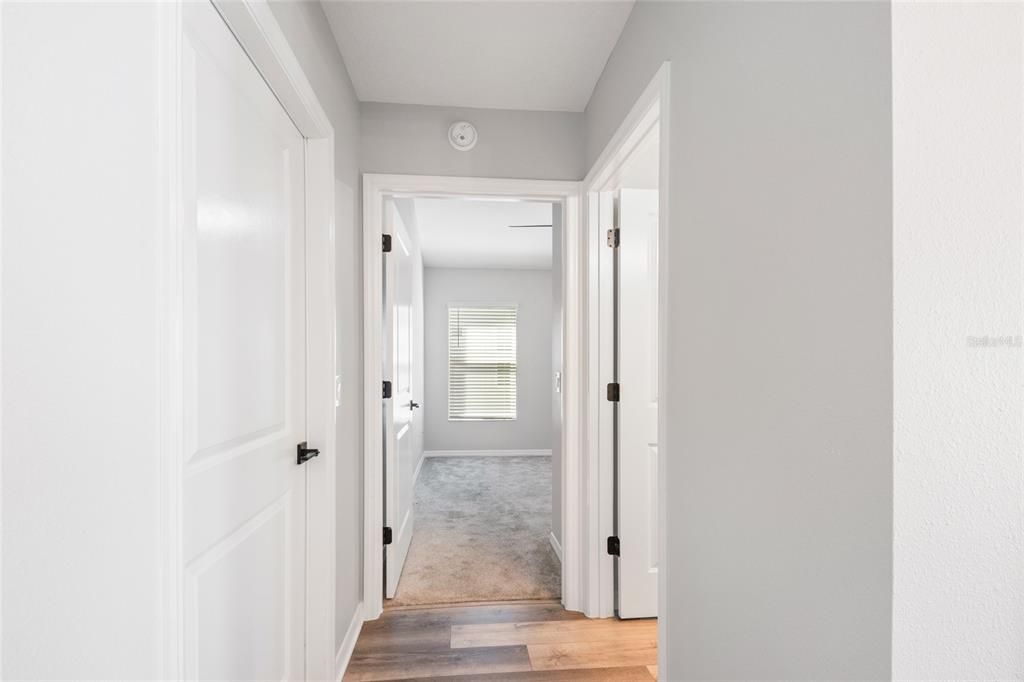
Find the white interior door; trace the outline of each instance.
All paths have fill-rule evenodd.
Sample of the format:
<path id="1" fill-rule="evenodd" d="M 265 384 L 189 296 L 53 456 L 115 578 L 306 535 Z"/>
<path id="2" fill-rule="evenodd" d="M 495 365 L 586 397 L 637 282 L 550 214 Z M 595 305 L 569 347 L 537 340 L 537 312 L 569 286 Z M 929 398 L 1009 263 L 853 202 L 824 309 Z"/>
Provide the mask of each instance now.
<path id="1" fill-rule="evenodd" d="M 185 452 L 183 543 L 185 578 L 184 630 L 186 673 L 190 679 L 300 679 L 304 678 L 305 600 L 305 467 L 297 464 L 297 444 L 305 439 L 306 417 L 305 346 L 304 141 L 214 8 L 206 2 L 184 4 L 183 61 L 184 217 L 186 226 L 184 266 Z"/>
<path id="2" fill-rule="evenodd" d="M 385 206 L 386 233 L 391 235 L 393 250 L 385 255 L 385 323 L 384 336 L 386 340 L 384 376 L 392 382 L 392 398 L 385 401 L 386 436 L 385 441 L 385 525 L 392 529 L 392 543 L 385 547 L 385 597 L 394 597 L 411 541 L 414 526 L 413 489 L 414 450 L 413 439 L 417 404 L 414 398 L 414 314 L 413 281 L 415 273 L 411 238 L 392 200 L 388 199 Z"/>
<path id="3" fill-rule="evenodd" d="M 658 300 L 658 194 L 656 190 L 622 189 L 616 199 L 620 237 L 618 252 L 618 380 L 621 386 L 618 407 L 618 534 L 621 546 L 618 561 L 618 611 L 621 618 L 657 617 L 658 525 L 658 451 L 657 432 L 658 410 Z"/>

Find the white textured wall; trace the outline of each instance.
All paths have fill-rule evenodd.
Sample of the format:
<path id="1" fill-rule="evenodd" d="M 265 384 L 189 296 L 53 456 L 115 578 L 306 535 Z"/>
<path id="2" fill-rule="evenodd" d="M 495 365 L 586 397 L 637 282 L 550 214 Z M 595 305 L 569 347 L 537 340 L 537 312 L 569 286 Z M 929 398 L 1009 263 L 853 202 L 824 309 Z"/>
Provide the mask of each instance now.
<path id="1" fill-rule="evenodd" d="M 552 299 L 550 270 L 470 269 L 426 267 L 424 293 L 426 393 L 423 409 L 425 420 L 425 447 L 427 451 L 451 450 L 551 449 L 552 439 L 550 384 L 551 369 Z M 517 419 L 512 421 L 448 421 L 447 391 L 448 351 L 447 309 L 450 302 L 489 305 L 518 304 L 517 337 Z"/>
<path id="2" fill-rule="evenodd" d="M 890 11 L 887 2 L 640 2 L 636 5 L 587 107 L 587 158 L 593 161 L 663 61 L 671 60 L 671 119 L 669 123 L 669 231 L 662 262 L 671 264 L 666 326 L 669 353 L 664 394 L 667 537 L 661 676 L 670 679 L 879 679 L 890 675 L 892 598 L 892 268 Z"/>
<path id="3" fill-rule="evenodd" d="M 4 679 L 151 679 L 159 675 L 160 632 L 158 403 L 158 168 L 156 9 L 152 4 L 2 3 L 2 243 L 2 493 L 2 672 Z"/>
<path id="4" fill-rule="evenodd" d="M 377 103 L 361 103 L 360 165 L 364 172 L 565 180 L 577 180 L 583 178 L 583 114 L 576 113 L 457 108 Z M 459 120 L 468 120 L 478 128 L 478 144 L 468 152 L 454 150 L 446 139 L 450 124 Z"/>
<path id="5" fill-rule="evenodd" d="M 1024 6 L 1018 3 L 899 3 L 893 6 L 894 172 L 894 392 L 895 506 L 893 675 L 898 679 L 1024 679 L 1024 427 L 1023 348 L 1000 340 L 996 347 L 972 347 L 971 337 L 1022 337 L 1022 268 L 1024 209 Z"/>

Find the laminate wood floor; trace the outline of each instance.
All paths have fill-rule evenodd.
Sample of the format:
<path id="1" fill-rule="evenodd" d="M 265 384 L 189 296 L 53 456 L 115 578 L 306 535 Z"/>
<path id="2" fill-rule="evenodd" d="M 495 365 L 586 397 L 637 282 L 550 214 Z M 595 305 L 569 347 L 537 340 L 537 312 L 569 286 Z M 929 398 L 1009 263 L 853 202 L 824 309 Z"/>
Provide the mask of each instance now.
<path id="1" fill-rule="evenodd" d="M 657 641 L 656 620 L 585 619 L 582 614 L 565 611 L 558 602 L 521 602 L 515 603 L 386 609 L 379 619 L 364 624 L 344 679 L 353 682 L 369 680 L 500 680 L 610 682 L 652 681 L 657 677 Z"/>

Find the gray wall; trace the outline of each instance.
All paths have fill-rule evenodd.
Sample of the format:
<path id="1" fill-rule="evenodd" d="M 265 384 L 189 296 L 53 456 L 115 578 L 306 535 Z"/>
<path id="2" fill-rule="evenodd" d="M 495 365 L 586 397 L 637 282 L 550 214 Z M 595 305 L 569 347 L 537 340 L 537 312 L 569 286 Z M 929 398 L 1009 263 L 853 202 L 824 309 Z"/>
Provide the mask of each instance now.
<path id="1" fill-rule="evenodd" d="M 336 497 L 337 532 L 336 547 L 336 567 L 337 573 L 335 638 L 339 647 L 361 598 L 362 556 L 362 314 L 361 222 L 359 211 L 359 178 L 357 158 L 359 139 L 359 119 L 358 104 L 344 64 L 319 2 L 300 2 L 272 2 L 271 8 L 334 127 L 335 145 L 337 344 L 338 371 L 342 380 L 341 404 L 336 413 L 337 482 Z"/>
<path id="2" fill-rule="evenodd" d="M 424 293 L 426 393 L 423 409 L 425 424 L 425 447 L 426 451 L 459 450 L 550 449 L 552 441 L 550 389 L 551 365 L 551 323 L 552 315 L 551 272 L 547 270 L 455 269 L 426 267 Z M 447 307 L 449 303 L 518 304 L 517 353 L 518 370 L 517 383 L 517 419 L 512 421 L 449 422 L 447 409 L 448 363 Z"/>
<path id="3" fill-rule="evenodd" d="M 888 678 L 891 670 L 892 567 L 892 202 L 890 9 L 882 3 L 637 3 L 586 110 L 588 164 L 594 160 L 663 60 L 672 60 L 670 140 L 670 227 L 662 261 L 671 264 L 666 326 L 668 353 L 665 388 L 667 508 L 666 617 L 662 675 L 672 680 L 738 678 Z"/>
<path id="4" fill-rule="evenodd" d="M 584 138 L 583 115 L 579 113 L 516 111 L 375 103 L 361 103 L 361 121 L 360 163 L 364 172 L 568 180 L 578 180 L 584 176 L 583 160 Z M 453 149 L 447 141 L 449 124 L 459 120 L 468 120 L 477 127 L 480 139 L 472 151 L 462 152 Z"/>
<path id="5" fill-rule="evenodd" d="M 556 202 L 553 207 L 551 290 L 552 288 L 551 343 L 552 364 L 548 387 L 551 392 L 551 413 L 552 435 L 551 441 L 552 461 L 552 533 L 561 544 L 562 536 L 562 516 L 561 512 L 562 488 L 562 455 L 561 450 L 562 416 L 562 393 L 555 391 L 554 372 L 563 372 L 562 343 L 563 330 L 562 317 L 563 313 L 562 206 Z"/>

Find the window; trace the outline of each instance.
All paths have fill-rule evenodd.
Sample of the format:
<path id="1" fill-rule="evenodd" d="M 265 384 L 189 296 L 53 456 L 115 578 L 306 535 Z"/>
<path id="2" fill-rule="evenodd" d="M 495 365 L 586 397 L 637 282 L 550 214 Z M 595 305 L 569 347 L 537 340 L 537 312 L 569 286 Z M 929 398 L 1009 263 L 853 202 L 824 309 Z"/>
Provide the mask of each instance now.
<path id="1" fill-rule="evenodd" d="M 460 306 L 450 305 L 448 309 L 449 350 L 448 415 L 450 421 L 493 420 L 516 420 L 517 386 L 517 309 L 513 306 Z"/>

